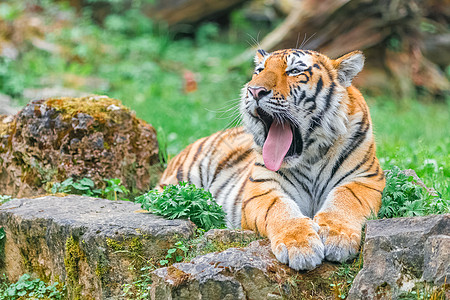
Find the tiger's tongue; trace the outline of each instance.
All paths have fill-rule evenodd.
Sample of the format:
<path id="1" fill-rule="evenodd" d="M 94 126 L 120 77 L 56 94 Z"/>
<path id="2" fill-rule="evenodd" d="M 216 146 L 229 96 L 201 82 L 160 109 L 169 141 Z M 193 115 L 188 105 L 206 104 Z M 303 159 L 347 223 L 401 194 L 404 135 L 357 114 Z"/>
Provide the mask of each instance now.
<path id="1" fill-rule="evenodd" d="M 263 146 L 262 155 L 263 153 L 263 159 L 266 167 L 272 171 L 276 171 L 280 168 L 284 158 L 288 151 L 291 145 L 293 137 L 292 131 L 289 125 L 285 125 L 273 122 L 269 130 L 267 138 Z"/>

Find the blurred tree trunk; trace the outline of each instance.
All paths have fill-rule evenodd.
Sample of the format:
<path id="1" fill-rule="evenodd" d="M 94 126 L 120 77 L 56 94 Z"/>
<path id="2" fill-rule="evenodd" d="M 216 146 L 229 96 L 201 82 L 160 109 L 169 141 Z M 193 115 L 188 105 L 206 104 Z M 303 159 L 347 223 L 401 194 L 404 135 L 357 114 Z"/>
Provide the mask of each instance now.
<path id="1" fill-rule="evenodd" d="M 230 11 L 230 10 L 243 3 L 248 0 L 219 0 L 221 1 L 213 0 L 157 0 L 152 4 L 147 4 L 143 5 L 143 10 L 146 15 L 153 19 L 166 22 L 170 26 L 181 24 L 194 24 L 206 19 L 216 17 L 224 14 Z"/>
<path id="2" fill-rule="evenodd" d="M 142 1 L 138 8 L 147 16 L 157 21 L 163 22 L 172 27 L 181 24 L 195 24 L 201 21 L 224 15 L 237 6 L 248 0 L 159 0 L 153 1 Z M 109 0 L 68 0 L 71 6 L 75 7 L 78 11 L 87 6 L 91 8 L 93 17 L 97 22 L 102 23 L 107 16 L 114 12 L 122 12 L 131 8 L 135 5 L 133 0 L 107 1 Z"/>
<path id="3" fill-rule="evenodd" d="M 450 16 L 450 0 L 427 0 L 303 0 L 301 1 L 288 1 L 292 6 L 286 20 L 262 40 L 260 47 L 269 51 L 284 48 L 292 48 L 297 47 L 319 51 L 333 58 L 357 49 L 363 50 L 366 55 L 366 67 L 357 80 L 356 84 L 374 92 L 384 92 L 388 89 L 394 92 L 400 97 L 412 97 L 418 89 L 424 89 L 433 95 L 444 95 L 449 93 L 450 83 L 443 71 L 450 63 L 450 35 L 448 23 Z M 253 54 L 255 49 L 250 49 L 234 60 L 237 64 L 247 61 Z M 305 35 L 310 39 L 303 40 Z"/>

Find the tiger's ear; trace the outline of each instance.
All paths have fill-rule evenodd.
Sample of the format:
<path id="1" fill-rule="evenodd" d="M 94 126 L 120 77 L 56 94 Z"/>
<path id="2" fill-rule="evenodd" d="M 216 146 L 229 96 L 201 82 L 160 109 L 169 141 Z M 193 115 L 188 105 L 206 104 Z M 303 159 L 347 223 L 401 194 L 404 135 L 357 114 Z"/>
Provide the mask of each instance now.
<path id="1" fill-rule="evenodd" d="M 261 49 L 258 49 L 255 56 L 254 61 L 255 65 L 257 65 L 263 61 L 264 59 L 268 54 L 267 52 Z"/>
<path id="2" fill-rule="evenodd" d="M 350 86 L 354 77 L 363 69 L 365 57 L 361 51 L 354 51 L 347 54 L 333 61 L 333 66 L 337 69 L 338 75 L 338 79 L 341 84 L 346 87 Z"/>

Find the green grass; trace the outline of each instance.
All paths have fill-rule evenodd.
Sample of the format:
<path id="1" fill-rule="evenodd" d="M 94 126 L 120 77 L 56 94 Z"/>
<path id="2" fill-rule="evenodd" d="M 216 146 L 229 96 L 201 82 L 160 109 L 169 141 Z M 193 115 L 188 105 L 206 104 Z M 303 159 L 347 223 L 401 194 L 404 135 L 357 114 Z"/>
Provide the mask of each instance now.
<path id="1" fill-rule="evenodd" d="M 377 154 L 384 169 L 391 169 L 394 165 L 402 169 L 414 169 L 418 175 L 428 187 L 433 187 L 440 193 L 442 198 L 448 201 L 450 197 L 449 181 L 450 177 L 450 137 L 449 133 L 450 123 L 450 102 L 442 103 L 422 103 L 413 99 L 408 101 L 395 102 L 391 99 L 380 98 L 368 100 L 374 125 L 375 134 L 377 145 Z"/>

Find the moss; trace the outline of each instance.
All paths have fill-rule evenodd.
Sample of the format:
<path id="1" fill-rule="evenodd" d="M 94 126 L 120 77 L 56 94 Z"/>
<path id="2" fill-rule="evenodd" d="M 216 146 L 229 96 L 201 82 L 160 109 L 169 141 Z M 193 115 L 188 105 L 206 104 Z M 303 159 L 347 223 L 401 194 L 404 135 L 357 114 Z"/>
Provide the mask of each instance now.
<path id="1" fill-rule="evenodd" d="M 141 255 L 143 250 L 142 240 L 138 237 L 132 237 L 134 238 L 129 238 L 122 241 L 114 240 L 116 239 L 106 238 L 106 240 L 107 244 L 110 249 L 114 251 L 128 251 L 128 252 L 137 254 Z"/>
<path id="2" fill-rule="evenodd" d="M 64 261 L 66 273 L 66 285 L 68 286 L 69 294 L 69 299 L 81 299 L 81 285 L 79 281 L 79 277 L 80 267 L 79 265 L 80 261 L 86 260 L 85 254 L 80 247 L 78 239 L 71 236 L 66 240 L 65 255 Z"/>
<path id="3" fill-rule="evenodd" d="M 101 123 L 114 118 L 114 114 L 112 114 L 107 108 L 113 105 L 123 111 L 129 112 L 129 109 L 122 105 L 119 100 L 110 98 L 105 96 L 87 96 L 89 97 L 74 98 L 68 97 L 54 98 L 48 99 L 45 103 L 46 105 L 59 111 L 63 113 L 65 119 L 70 119 L 79 113 L 85 113 L 90 115 L 99 122 Z"/>
<path id="4" fill-rule="evenodd" d="M 102 257 L 98 263 L 95 271 L 96 276 L 99 278 L 102 283 L 104 283 L 104 275 L 108 273 L 109 270 L 108 261 Z"/>
<path id="5" fill-rule="evenodd" d="M 12 131 L 16 124 L 16 121 L 14 120 L 11 122 L 3 122 L 4 119 L 8 117 L 9 116 L 4 115 L 0 115 L 0 137 L 6 135 L 10 135 Z"/>
<path id="6" fill-rule="evenodd" d="M 109 248 L 114 251 L 123 251 L 124 249 L 124 244 L 116 240 L 110 238 L 106 238 L 106 241 Z"/>
<path id="7" fill-rule="evenodd" d="M 122 241 L 117 240 L 109 238 L 105 238 L 110 251 L 117 253 L 121 253 L 125 255 L 132 260 L 132 264 L 139 270 L 147 259 L 144 255 L 144 248 L 141 237 L 134 237 L 130 238 L 127 238 Z"/>
<path id="8" fill-rule="evenodd" d="M 97 265 L 95 271 L 96 276 L 100 279 L 99 280 L 102 284 L 104 286 L 108 285 L 110 283 L 107 281 L 105 281 L 106 276 L 105 276 L 110 270 L 109 261 L 104 251 L 99 249 L 98 252 Z"/>
<path id="9" fill-rule="evenodd" d="M 129 251 L 130 251 L 137 254 L 142 254 L 143 248 L 142 242 L 140 238 L 136 237 L 134 238 L 132 238 L 129 243 Z"/>

